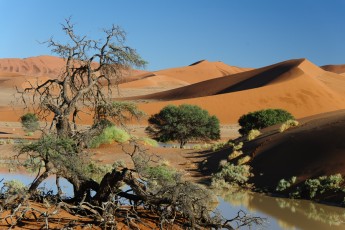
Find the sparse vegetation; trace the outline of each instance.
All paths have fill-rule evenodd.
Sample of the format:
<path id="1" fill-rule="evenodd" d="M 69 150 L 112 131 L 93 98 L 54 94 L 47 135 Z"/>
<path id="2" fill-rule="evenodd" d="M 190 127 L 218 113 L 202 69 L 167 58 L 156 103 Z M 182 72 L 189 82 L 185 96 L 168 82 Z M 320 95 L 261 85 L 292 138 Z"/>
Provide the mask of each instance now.
<path id="1" fill-rule="evenodd" d="M 246 185 L 248 184 L 246 184 L 249 179 L 252 175 L 251 171 L 250 166 L 246 165 L 235 165 L 231 163 L 226 163 L 220 171 L 213 175 L 212 180 L 212 185 L 216 187 L 217 187 L 217 183 L 220 183 L 225 182 L 231 185 L 247 186 Z"/>
<path id="2" fill-rule="evenodd" d="M 311 199 L 315 199 L 318 196 L 323 194 L 327 192 L 345 192 L 345 189 L 343 185 L 344 180 L 341 174 L 336 174 L 328 176 L 321 176 L 317 178 L 309 179 L 299 184 L 299 186 L 293 186 L 296 184 L 297 178 L 293 177 L 289 180 L 281 179 L 276 187 L 276 191 L 285 193 L 284 192 L 289 189 L 289 197 L 293 198 L 304 197 Z"/>
<path id="3" fill-rule="evenodd" d="M 284 122 L 288 120 L 293 120 L 294 118 L 290 113 L 284 110 L 280 109 L 264 109 L 266 110 L 254 111 L 256 112 L 251 112 L 240 117 L 241 118 L 237 121 L 241 127 L 239 131 L 241 135 L 247 135 L 251 129 L 260 129 Z"/>
<path id="4" fill-rule="evenodd" d="M 241 142 L 237 143 L 237 144 L 232 142 L 228 142 L 228 145 L 232 147 L 234 151 L 239 150 L 243 148 L 243 142 Z"/>
<path id="5" fill-rule="evenodd" d="M 27 113 L 20 117 L 21 123 L 23 127 L 26 132 L 35 132 L 38 128 L 39 130 L 39 120 L 36 114 L 32 113 Z"/>
<path id="6" fill-rule="evenodd" d="M 321 176 L 315 179 L 309 179 L 305 181 L 304 186 L 305 190 L 308 192 L 309 196 L 312 200 L 316 195 L 325 193 L 327 191 L 332 191 L 334 192 L 339 191 L 343 189 L 342 186 L 341 186 L 344 180 L 341 174 L 334 174 L 336 175 L 325 176 Z"/>
<path id="7" fill-rule="evenodd" d="M 118 142 L 121 143 L 125 142 L 129 140 L 131 136 L 124 130 L 116 127 L 114 126 L 109 126 L 105 128 L 100 135 L 96 136 L 92 139 L 90 143 L 90 147 L 95 148 L 99 147 L 102 144 L 110 144 L 114 142 Z"/>
<path id="8" fill-rule="evenodd" d="M 103 229 L 114 229 L 118 227 L 117 222 L 122 221 L 129 229 L 138 223 L 142 224 L 142 218 L 153 217 L 157 228 L 164 229 L 173 228 L 177 225 L 182 228 L 190 229 L 221 228 L 233 229 L 232 223 L 242 226 L 262 223 L 261 218 L 251 217 L 239 214 L 228 221 L 219 215 L 210 212 L 212 202 L 216 199 L 213 193 L 204 187 L 184 179 L 181 173 L 163 164 L 152 163 L 152 156 L 147 154 L 136 141 L 130 142 L 131 151 L 122 150 L 131 157 L 135 168 L 128 168 L 121 162 L 116 162 L 112 165 L 99 166 L 91 160 L 89 146 L 95 147 L 102 143 L 108 143 L 112 141 L 124 142 L 130 138 L 129 134 L 111 125 L 108 119 L 121 125 L 131 116 L 138 118 L 142 115 L 130 103 L 111 103 L 111 88 L 117 84 L 122 73 L 129 70 L 132 66 L 140 67 L 145 64 L 135 50 L 125 45 L 125 33 L 118 26 L 113 26 L 108 30 L 104 30 L 105 39 L 90 40 L 87 36 L 75 35 L 74 26 L 69 19 L 62 27 L 70 42 L 63 45 L 51 38 L 47 43 L 52 48 L 53 52 L 63 57 L 66 62 L 60 77 L 35 84 L 28 83 L 28 87 L 19 92 L 26 106 L 35 108 L 39 117 L 53 117 L 50 130 L 44 133 L 39 140 L 21 144 L 16 159 L 18 164 L 38 173 L 25 192 L 1 201 L 1 209 L 11 210 L 10 218 L 15 217 L 15 221 L 8 224 L 10 229 L 18 227 L 23 216 L 31 214 L 37 219 L 33 210 L 30 201 L 41 202 L 55 210 L 51 212 L 35 210 L 39 217 L 44 217 L 44 229 L 50 229 L 49 222 L 54 212 L 58 213 L 62 208 L 73 215 L 87 216 L 96 225 Z M 181 148 L 190 140 L 217 140 L 220 135 L 218 119 L 196 106 L 183 105 L 178 107 L 169 106 L 167 110 L 175 113 L 168 113 L 168 117 L 176 122 L 166 129 L 159 115 L 149 118 L 157 121 L 150 131 L 160 140 L 178 140 Z M 38 187 L 49 175 L 55 175 L 58 194 L 37 194 Z M 89 113 L 94 111 L 94 125 L 83 130 L 79 129 L 76 120 L 81 112 Z M 59 181 L 62 177 L 72 184 L 73 197 L 66 199 L 61 196 L 62 192 Z M 233 178 L 239 183 L 246 181 L 245 166 L 241 166 L 229 176 L 224 175 L 227 180 Z M 130 189 L 125 192 L 120 189 L 125 183 Z M 139 210 L 147 211 L 144 216 L 139 214 Z M 126 199 L 126 205 L 122 205 L 122 199 Z M 80 224 L 72 227 L 85 227 Z M 11 188 L 20 189 L 12 184 Z M 165 132 L 156 131 L 162 128 Z M 32 100 L 24 100 L 29 96 Z M 178 133 L 172 133 L 175 129 Z M 69 224 L 63 227 L 69 228 Z"/>
<path id="9" fill-rule="evenodd" d="M 211 145 L 213 146 L 211 148 L 213 152 L 218 151 L 228 146 L 228 143 L 224 142 L 218 142 Z"/>
<path id="10" fill-rule="evenodd" d="M 239 165 L 243 165 L 247 163 L 251 160 L 251 157 L 247 155 L 242 157 L 237 161 L 238 166 Z"/>
<path id="11" fill-rule="evenodd" d="M 293 177 L 289 180 L 281 179 L 278 184 L 276 188 L 276 191 L 284 191 L 289 188 L 295 183 L 297 178 L 295 177 Z"/>
<path id="12" fill-rule="evenodd" d="M 243 153 L 243 152 L 239 150 L 235 150 L 228 156 L 228 160 L 230 161 L 244 154 Z"/>
<path id="13" fill-rule="evenodd" d="M 141 142 L 142 140 L 145 146 L 146 145 L 154 147 L 158 147 L 159 145 L 157 141 L 153 139 L 146 137 L 140 138 Z"/>
<path id="14" fill-rule="evenodd" d="M 283 132 L 293 127 L 295 127 L 299 125 L 299 122 L 295 120 L 287 120 L 287 121 L 283 123 L 280 127 L 279 131 L 282 132 Z"/>
<path id="15" fill-rule="evenodd" d="M 190 105 L 184 104 L 179 106 L 169 105 L 163 108 L 159 113 L 152 115 L 149 119 L 149 125 L 146 129 L 146 132 L 153 138 L 161 142 L 174 141 L 178 141 L 181 149 L 188 141 L 195 140 L 201 140 L 205 141 L 212 140 L 216 140 L 220 138 L 220 131 L 218 118 L 214 116 L 210 116 L 208 112 L 195 105 Z"/>
<path id="16" fill-rule="evenodd" d="M 17 194 L 21 194 L 26 192 L 28 188 L 20 181 L 15 179 L 7 181 L 6 180 L 3 184 L 3 188 L 1 190 L 1 194 L 4 194 L 6 198 L 7 197 L 12 196 Z"/>
<path id="17" fill-rule="evenodd" d="M 250 130 L 247 136 L 247 140 L 249 141 L 253 140 L 257 137 L 261 135 L 261 132 L 260 131 L 256 129 L 251 129 L 253 130 Z"/>

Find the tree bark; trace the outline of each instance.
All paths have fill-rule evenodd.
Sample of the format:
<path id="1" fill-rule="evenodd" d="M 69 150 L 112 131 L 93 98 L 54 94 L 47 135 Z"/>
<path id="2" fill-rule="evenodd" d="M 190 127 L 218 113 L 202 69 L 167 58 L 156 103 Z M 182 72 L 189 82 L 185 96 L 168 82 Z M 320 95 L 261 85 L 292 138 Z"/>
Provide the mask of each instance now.
<path id="1" fill-rule="evenodd" d="M 60 137 L 69 137 L 71 134 L 71 129 L 69 121 L 68 116 L 58 116 L 56 119 L 56 123 L 57 135 Z"/>

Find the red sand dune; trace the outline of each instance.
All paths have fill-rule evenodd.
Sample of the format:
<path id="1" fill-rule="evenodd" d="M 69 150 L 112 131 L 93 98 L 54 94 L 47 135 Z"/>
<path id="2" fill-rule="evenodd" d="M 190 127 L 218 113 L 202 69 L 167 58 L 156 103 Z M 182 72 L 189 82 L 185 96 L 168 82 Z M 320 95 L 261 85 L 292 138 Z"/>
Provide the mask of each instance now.
<path id="1" fill-rule="evenodd" d="M 298 118 L 345 108 L 345 79 L 339 75 L 325 71 L 305 59 L 297 59 L 279 63 L 262 68 L 222 77 L 216 78 L 180 88 L 144 96 L 139 99 L 144 99 L 163 100 L 163 102 L 150 101 L 150 103 L 141 103 L 139 107 L 149 114 L 157 113 L 163 107 L 168 104 L 196 104 L 207 110 L 211 113 L 219 117 L 222 123 L 235 123 L 240 116 L 251 111 L 268 108 L 281 108 L 289 111 Z"/>
<path id="2" fill-rule="evenodd" d="M 327 71 L 332 72 L 339 74 L 345 73 L 345 64 L 341 65 L 327 65 L 321 66 L 321 68 Z"/>
<path id="3" fill-rule="evenodd" d="M 207 110 L 212 114 L 218 116 L 222 123 L 236 123 L 240 116 L 251 111 L 267 108 L 282 108 L 288 110 L 298 118 L 341 109 L 345 109 L 345 78 L 341 75 L 323 70 L 306 59 L 296 59 L 257 69 L 250 69 L 233 67 L 220 62 L 201 61 L 185 67 L 173 68 L 154 72 L 134 71 L 136 74 L 129 77 L 127 82 L 120 85 L 120 89 L 130 93 L 136 89 L 145 95 L 134 99 L 140 99 L 139 107 L 149 114 L 157 113 L 161 108 L 168 104 L 196 104 Z M 64 62 L 61 58 L 46 56 L 24 59 L 0 59 L 0 85 L 1 89 L 0 114 L 2 120 L 11 119 L 11 111 L 8 107 L 13 97 L 5 97 L 14 93 L 14 86 L 24 87 L 24 80 L 35 80 L 37 75 L 42 82 L 59 71 Z M 149 92 L 159 92 L 154 94 Z M 131 95 L 141 95 L 135 93 Z"/>
<path id="4" fill-rule="evenodd" d="M 23 110 L 19 107 L 23 105 L 18 103 L 18 98 L 15 98 L 16 91 L 15 87 L 22 88 L 29 87 L 29 82 L 36 85 L 36 82 L 43 82 L 51 78 L 58 77 L 63 69 L 65 62 L 62 58 L 51 56 L 40 56 L 36 57 L 33 57 L 21 59 L 17 58 L 8 58 L 0 59 L 0 121 L 18 121 L 19 117 L 23 114 Z M 131 70 L 124 73 L 126 78 L 130 73 L 132 75 L 124 81 L 128 81 L 140 79 L 142 75 L 148 71 L 136 70 Z"/>
<path id="5" fill-rule="evenodd" d="M 192 64 L 186 67 L 174 68 L 164 70 L 156 71 L 155 74 L 158 75 L 163 75 L 175 78 L 186 82 L 191 84 L 211 79 L 220 77 L 250 70 L 250 68 L 242 68 L 228 65 L 221 62 L 210 62 L 206 60 L 203 60 Z"/>
<path id="6" fill-rule="evenodd" d="M 323 175 L 330 175 L 338 173 L 345 175 L 345 158 L 344 154 L 345 148 L 345 110 L 323 114 L 301 120 L 301 125 L 295 128 L 286 131 L 282 133 L 276 132 L 267 136 L 264 135 L 251 143 L 252 149 L 248 152 L 255 156 L 251 164 L 254 170 L 254 175 L 262 175 L 255 178 L 255 182 L 262 187 L 268 187 L 275 188 L 279 180 L 284 178 L 288 179 L 293 176 L 297 176 L 297 182 Z"/>
<path id="7" fill-rule="evenodd" d="M 22 75 L 39 76 L 48 76 L 52 77 L 58 75 L 63 67 L 65 62 L 62 58 L 51 56 L 39 56 L 37 57 L 33 57 L 21 59 L 16 58 L 0 59 L 0 72 L 4 73 L 17 73 Z"/>
<path id="8" fill-rule="evenodd" d="M 215 78 L 221 77 L 226 75 L 233 74 L 249 70 L 249 68 L 243 68 L 232 66 L 227 65 L 221 62 L 211 62 L 204 60 L 191 64 L 193 65 L 188 66 L 163 70 L 147 73 L 140 79 L 137 81 L 132 81 L 128 83 L 121 84 L 121 88 L 124 89 L 150 87 L 162 87 L 162 91 L 167 89 L 176 88 L 196 83 Z"/>
<path id="9" fill-rule="evenodd" d="M 63 58 L 52 56 L 36 56 L 38 57 L 33 57 L 21 59 L 17 58 L 8 58 L 0 59 L 0 78 L 5 76 L 9 77 L 21 75 L 24 76 L 29 76 L 34 78 L 41 77 L 56 77 L 60 75 L 64 69 L 65 61 Z M 140 70 L 136 70 L 132 69 L 133 70 L 126 71 L 123 75 L 127 78 L 123 80 L 124 82 L 136 80 L 140 79 L 142 74 L 146 74 L 147 71 Z M 12 75 L 17 74 L 19 75 Z M 94 64 L 97 65 L 97 63 Z"/>
<path id="10" fill-rule="evenodd" d="M 261 130 L 262 135 L 251 141 L 247 141 L 240 137 L 237 141 L 244 141 L 244 146 L 242 150 L 245 154 L 252 157 L 251 165 L 255 176 L 251 182 L 255 183 L 257 188 L 266 188 L 274 191 L 280 179 L 289 179 L 295 175 L 298 183 L 310 178 L 316 178 L 322 175 L 330 175 L 340 173 L 345 176 L 345 141 L 345 110 L 338 111 L 321 114 L 316 115 L 299 120 L 299 126 L 287 130 L 282 133 L 279 132 L 280 125 L 274 126 Z M 219 164 L 221 160 L 227 159 L 232 150 L 227 148 L 208 155 L 207 163 L 205 164 L 203 173 L 206 175 L 217 172 L 219 168 Z"/>

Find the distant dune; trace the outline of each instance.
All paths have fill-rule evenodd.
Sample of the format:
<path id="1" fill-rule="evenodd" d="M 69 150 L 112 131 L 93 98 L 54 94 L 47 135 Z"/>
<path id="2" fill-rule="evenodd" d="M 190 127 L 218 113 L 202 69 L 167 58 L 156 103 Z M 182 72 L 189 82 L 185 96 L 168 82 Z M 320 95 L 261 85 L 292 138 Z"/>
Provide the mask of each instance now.
<path id="1" fill-rule="evenodd" d="M 0 59 L 0 72 L 4 73 L 17 73 L 22 75 L 37 76 L 35 77 L 42 76 L 47 76 L 52 77 L 58 75 L 61 71 L 64 65 L 64 61 L 62 58 L 51 56 L 40 56 L 36 57 L 33 57 L 21 59 L 16 58 Z"/>
<path id="2" fill-rule="evenodd" d="M 23 76 L 27 76 L 36 78 L 41 77 L 49 78 L 53 78 L 61 75 L 64 70 L 65 61 L 63 58 L 52 56 L 36 56 L 38 57 L 22 58 L 24 59 L 14 58 L 6 58 L 0 59 L 0 76 L 4 77 Z M 123 75 L 127 78 L 121 81 L 126 82 L 140 79 L 141 75 L 146 74 L 148 71 L 136 70 L 130 70 Z"/>
<path id="3" fill-rule="evenodd" d="M 168 104 L 181 104 L 185 103 L 198 105 L 218 116 L 222 123 L 235 123 L 240 116 L 251 111 L 267 108 L 281 108 L 289 111 L 298 118 L 345 108 L 345 78 L 340 75 L 323 70 L 306 59 L 296 59 L 279 63 L 269 66 L 240 73 L 211 79 L 168 91 L 137 97 L 132 99 L 148 100 L 150 103 L 141 103 L 139 107 L 150 114 L 158 112 L 161 108 Z"/>
<path id="4" fill-rule="evenodd" d="M 150 89 L 151 93 L 158 92 L 167 91 L 167 90 L 179 88 L 201 82 L 207 80 L 213 79 L 245 71 L 250 70 L 250 68 L 242 68 L 234 66 L 230 66 L 221 62 L 210 62 L 206 60 L 202 60 L 185 67 L 174 68 L 152 72 L 146 73 L 140 76 L 140 79 L 126 83 L 120 85 L 120 89 L 128 90 L 132 90 L 132 95 L 139 95 L 143 99 L 147 97 L 143 96 L 150 90 L 139 90 L 142 89 Z M 166 98 L 159 98 L 164 100 Z"/>
<path id="5" fill-rule="evenodd" d="M 327 65 L 321 66 L 321 68 L 327 71 L 333 72 L 338 74 L 342 74 L 345 73 L 345 64 L 341 65 Z"/>
<path id="6" fill-rule="evenodd" d="M 236 123 L 240 116 L 251 111 L 268 108 L 281 108 L 289 111 L 298 118 L 304 117 L 321 113 L 345 109 L 345 79 L 343 75 L 325 70 L 304 59 L 295 59 L 256 69 L 244 68 L 231 66 L 221 62 L 212 62 L 205 60 L 199 61 L 187 66 L 156 71 L 150 71 L 133 70 L 130 75 L 123 79 L 120 85 L 120 95 L 115 95 L 114 100 L 134 100 L 138 102 L 139 107 L 149 115 L 155 113 L 168 104 L 196 104 L 218 117 L 224 124 Z M 38 80 L 42 82 L 50 78 L 58 76 L 64 64 L 64 60 L 58 57 L 44 56 L 24 59 L 0 59 L 0 102 L 1 114 L 8 114 L 6 119 L 11 119 L 10 112 L 7 108 L 10 104 L 15 106 L 6 95 L 14 95 L 14 87 L 27 87 L 27 79 L 31 82 Z M 339 65 L 336 72 L 341 72 Z"/>

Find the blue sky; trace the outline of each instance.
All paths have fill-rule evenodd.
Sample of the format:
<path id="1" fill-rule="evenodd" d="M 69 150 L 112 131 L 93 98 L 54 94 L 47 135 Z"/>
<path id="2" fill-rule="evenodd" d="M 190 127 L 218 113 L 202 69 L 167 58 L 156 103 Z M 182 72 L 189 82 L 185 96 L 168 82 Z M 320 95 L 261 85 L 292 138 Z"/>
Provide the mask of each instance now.
<path id="1" fill-rule="evenodd" d="M 78 32 L 94 38 L 102 38 L 101 29 L 108 28 L 113 24 L 121 26 L 127 33 L 128 44 L 137 50 L 148 63 L 147 70 L 154 70 L 187 65 L 199 60 L 222 61 L 227 64 L 245 67 L 260 67 L 289 59 L 304 57 L 318 65 L 331 64 L 345 64 L 345 0 L 203 0 L 99 0 L 95 1 L 85 0 L 57 0 L 53 1 L 43 0 L 0 0 L 0 58 L 22 58 L 41 55 L 52 55 L 51 50 L 37 41 L 46 41 L 52 36 L 63 43 L 65 38 L 60 25 L 67 18 L 71 16 Z"/>

